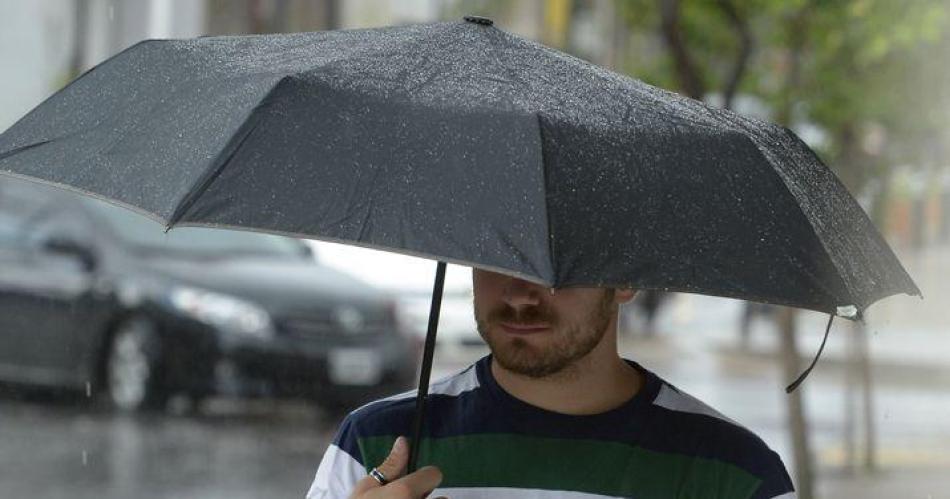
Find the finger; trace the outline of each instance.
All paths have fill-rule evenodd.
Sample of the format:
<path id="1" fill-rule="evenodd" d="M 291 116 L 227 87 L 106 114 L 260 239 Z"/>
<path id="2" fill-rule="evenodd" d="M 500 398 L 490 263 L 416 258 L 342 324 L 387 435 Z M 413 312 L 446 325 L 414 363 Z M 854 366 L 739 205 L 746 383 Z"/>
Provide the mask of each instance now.
<path id="1" fill-rule="evenodd" d="M 400 436 L 395 441 L 390 453 L 384 461 L 377 468 L 386 478 L 390 482 L 397 480 L 404 475 L 408 467 L 409 455 L 409 447 L 407 438 Z"/>
<path id="2" fill-rule="evenodd" d="M 409 457 L 409 453 L 408 444 L 405 438 L 400 436 L 396 440 L 387 458 L 377 468 L 390 482 L 400 477 L 405 473 Z M 354 488 L 353 495 L 359 495 L 369 490 L 380 486 L 379 482 L 371 476 L 367 476 L 358 481 Z"/>
<path id="3" fill-rule="evenodd" d="M 413 473 L 391 483 L 390 486 L 397 488 L 403 488 L 409 493 L 409 497 L 415 498 L 424 496 L 430 493 L 441 483 L 443 476 L 440 470 L 433 466 L 426 466 Z"/>

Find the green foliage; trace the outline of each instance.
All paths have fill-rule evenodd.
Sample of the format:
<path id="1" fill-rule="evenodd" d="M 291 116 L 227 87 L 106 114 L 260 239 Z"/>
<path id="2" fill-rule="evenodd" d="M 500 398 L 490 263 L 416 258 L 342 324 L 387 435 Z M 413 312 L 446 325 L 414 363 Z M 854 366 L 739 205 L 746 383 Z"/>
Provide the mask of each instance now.
<path id="1" fill-rule="evenodd" d="M 808 103 L 809 112 L 806 118 L 821 125 L 836 136 L 841 131 L 875 124 L 885 126 L 890 145 L 891 161 L 909 162 L 924 160 L 914 153 L 914 148 L 900 147 L 908 142 L 917 142 L 937 129 L 950 126 L 947 115 L 950 108 L 943 107 L 943 113 L 933 113 L 941 91 L 950 83 L 950 76 L 943 62 L 950 53 L 947 49 L 948 10 L 946 2 L 930 0 L 895 2 L 888 0 L 851 0 L 831 3 L 814 9 L 809 18 L 806 76 L 800 89 L 786 89 Z M 842 161 L 848 161 L 846 145 L 838 143 L 836 152 Z"/>
<path id="2" fill-rule="evenodd" d="M 950 0 L 733 0 L 740 13 L 747 17 L 754 39 L 754 52 L 739 92 L 760 98 L 777 111 L 789 107 L 792 121 L 820 126 L 828 135 L 827 147 L 821 152 L 828 163 L 841 168 L 866 168 L 873 171 L 871 163 L 948 162 L 948 158 L 932 158 L 933 142 L 947 138 L 950 120 Z M 738 49 L 738 35 L 713 0 L 680 0 L 681 35 L 709 93 L 721 91 Z M 669 88 L 678 88 L 669 52 L 663 49 L 659 10 L 660 0 L 617 0 L 618 9 L 635 37 L 625 69 L 643 80 Z M 884 151 L 861 152 L 864 130 L 875 127 L 884 129 L 886 139 Z M 861 180 L 867 177 L 866 172 L 849 176 Z M 798 77 L 790 73 L 798 60 Z"/>

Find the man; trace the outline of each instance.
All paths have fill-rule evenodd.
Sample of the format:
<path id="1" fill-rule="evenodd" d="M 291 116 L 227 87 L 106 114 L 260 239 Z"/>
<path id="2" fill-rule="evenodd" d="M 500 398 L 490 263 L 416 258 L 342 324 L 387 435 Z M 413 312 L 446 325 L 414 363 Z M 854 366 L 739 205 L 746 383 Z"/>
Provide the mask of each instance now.
<path id="1" fill-rule="evenodd" d="M 755 435 L 631 361 L 620 358 L 617 349 L 618 306 L 632 299 L 636 291 L 623 289 L 573 288 L 551 290 L 526 281 L 493 272 L 473 271 L 474 309 L 479 331 L 492 353 L 462 372 L 431 386 L 419 464 L 437 465 L 403 477 L 408 454 L 406 441 L 396 437 L 409 434 L 415 397 L 410 393 L 371 403 L 348 415 L 324 457 L 307 498 L 369 498 L 422 497 L 438 486 L 434 492 L 455 499 L 480 497 L 503 498 L 592 498 L 601 497 L 737 499 L 793 498 L 792 484 L 779 457 Z"/>

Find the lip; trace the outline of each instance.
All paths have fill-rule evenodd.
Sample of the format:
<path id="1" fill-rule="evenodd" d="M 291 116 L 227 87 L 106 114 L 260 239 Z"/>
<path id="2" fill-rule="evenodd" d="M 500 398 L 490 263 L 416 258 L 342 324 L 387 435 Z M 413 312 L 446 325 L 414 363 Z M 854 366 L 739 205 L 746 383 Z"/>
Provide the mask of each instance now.
<path id="1" fill-rule="evenodd" d="M 543 323 L 533 324 L 511 323 L 503 322 L 499 324 L 504 331 L 510 334 L 525 335 L 542 333 L 550 330 L 550 325 Z"/>

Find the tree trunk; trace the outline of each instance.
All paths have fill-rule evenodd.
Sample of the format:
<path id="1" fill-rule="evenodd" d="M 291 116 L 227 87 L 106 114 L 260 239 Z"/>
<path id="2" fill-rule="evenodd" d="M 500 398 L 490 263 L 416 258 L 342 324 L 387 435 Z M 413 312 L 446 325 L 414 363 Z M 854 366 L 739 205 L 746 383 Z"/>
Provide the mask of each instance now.
<path id="1" fill-rule="evenodd" d="M 810 5 L 806 4 L 796 11 L 788 18 L 786 30 L 788 34 L 789 44 L 787 55 L 787 63 L 788 71 L 785 78 L 784 90 L 779 108 L 776 113 L 776 122 L 789 127 L 792 123 L 792 106 L 794 95 L 800 85 L 801 79 L 801 62 L 806 42 L 806 32 L 810 11 Z"/>
<path id="2" fill-rule="evenodd" d="M 340 19 L 341 9 L 340 0 L 323 0 L 324 16 L 324 20 L 323 29 L 332 30 L 341 28 Z"/>
<path id="3" fill-rule="evenodd" d="M 797 495 L 797 499 L 814 499 L 814 485 L 811 454 L 808 435 L 808 427 L 805 414 L 803 395 L 801 386 L 788 395 L 788 423 L 791 434 L 793 446 Z M 792 308 L 782 307 L 778 314 L 782 346 L 782 355 L 785 379 L 792 380 L 797 378 L 801 370 L 800 359 L 796 339 L 796 313 Z"/>
<path id="4" fill-rule="evenodd" d="M 859 367 L 861 383 L 864 437 L 864 446 L 863 465 L 866 471 L 875 471 L 877 467 L 876 458 L 876 435 L 874 417 L 874 410 L 873 389 L 869 345 L 866 325 L 862 322 L 856 322 L 853 326 L 857 342 Z"/>
<path id="5" fill-rule="evenodd" d="M 739 11 L 731 0 L 717 0 L 716 4 L 732 26 L 739 39 L 739 50 L 723 90 L 723 107 L 731 110 L 734 98 L 747 68 L 748 62 L 752 54 L 754 41 L 746 19 Z"/>
<path id="6" fill-rule="evenodd" d="M 249 26 L 248 29 L 249 33 L 256 34 L 261 34 L 266 32 L 266 29 L 264 7 L 262 0 L 249 0 L 247 4 L 247 17 Z"/>
<path id="7" fill-rule="evenodd" d="M 69 69 L 69 80 L 76 78 L 85 70 L 85 59 L 86 45 L 89 26 L 89 0 L 78 0 L 74 6 L 74 20 L 73 43 Z"/>
<path id="8" fill-rule="evenodd" d="M 607 42 L 605 46 L 605 50 L 601 53 L 598 61 L 600 65 L 622 73 L 624 72 L 622 67 L 626 56 L 626 46 L 629 34 L 626 22 L 623 17 L 618 11 L 618 6 L 613 2 L 602 2 L 593 4 L 600 22 L 608 28 Z"/>
<path id="9" fill-rule="evenodd" d="M 274 0 L 273 10 L 271 15 L 270 32 L 280 33 L 284 33 L 288 31 L 290 10 L 289 7 L 289 0 Z"/>
<path id="10" fill-rule="evenodd" d="M 794 456 L 798 499 L 812 499 L 814 495 L 814 481 L 813 462 L 803 399 L 804 384 L 788 395 L 788 421 Z M 800 85 L 801 77 L 801 61 L 807 40 L 806 35 L 811 6 L 807 1 L 788 18 L 787 31 L 789 39 L 788 55 L 788 72 L 786 76 L 782 102 L 776 114 L 777 121 L 784 126 L 791 126 L 793 96 Z M 796 313 L 794 309 L 784 307 L 779 314 L 779 324 L 782 343 L 782 356 L 786 379 L 790 381 L 796 379 L 801 372 L 800 357 L 797 345 Z"/>
<path id="11" fill-rule="evenodd" d="M 847 362 L 845 366 L 844 401 L 844 419 L 843 430 L 844 464 L 847 472 L 852 473 L 854 469 L 854 464 L 857 460 L 857 433 L 858 423 L 856 398 L 858 397 L 859 360 L 857 329 L 852 327 L 848 333 L 847 356 Z"/>
<path id="12" fill-rule="evenodd" d="M 661 30 L 668 49 L 674 61 L 674 65 L 681 89 L 684 94 L 696 100 L 702 100 L 705 93 L 705 88 L 698 69 L 693 62 L 682 36 L 679 19 L 680 13 L 680 5 L 679 0 L 658 0 L 658 5 L 661 17 Z"/>

